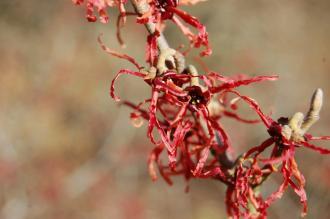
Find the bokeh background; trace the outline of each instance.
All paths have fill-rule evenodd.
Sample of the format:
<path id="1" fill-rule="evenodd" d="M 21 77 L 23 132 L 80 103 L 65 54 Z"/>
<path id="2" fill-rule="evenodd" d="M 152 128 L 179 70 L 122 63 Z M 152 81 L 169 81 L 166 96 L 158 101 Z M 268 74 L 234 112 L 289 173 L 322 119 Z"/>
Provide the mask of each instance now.
<path id="1" fill-rule="evenodd" d="M 0 219 L 162 219 L 213 219 L 226 218 L 224 202 L 224 185 L 211 180 L 194 180 L 190 182 L 190 191 L 187 195 L 184 191 L 186 184 L 179 176 L 172 187 L 167 186 L 161 179 L 154 183 L 149 178 L 146 166 L 146 159 L 152 146 L 146 138 L 146 126 L 137 129 L 132 126 L 129 117 L 130 110 L 119 106 L 108 96 L 109 85 L 114 75 L 119 69 L 132 67 L 128 63 L 109 56 L 102 51 L 96 41 L 98 35 L 104 32 L 104 41 L 111 48 L 128 53 L 143 63 L 146 32 L 143 27 L 134 25 L 134 20 L 130 19 L 123 32 L 128 48 L 122 51 L 115 38 L 114 24 L 116 12 L 112 12 L 112 22 L 107 25 L 87 22 L 84 18 L 84 9 L 73 5 L 70 0 L 40 1 L 0 0 Z M 207 25 L 214 52 L 213 56 L 204 60 L 208 67 L 227 75 L 245 73 L 249 75 L 278 74 L 282 78 L 276 82 L 267 82 L 241 89 L 245 94 L 253 96 L 261 105 L 266 112 L 272 112 L 275 117 L 292 115 L 295 111 L 307 111 L 310 97 L 315 88 L 322 87 L 325 93 L 325 103 L 319 123 L 311 131 L 316 135 L 330 134 L 330 0 L 311 1 L 307 0 L 210 0 L 197 6 L 186 8 Z M 307 180 L 306 188 L 309 200 L 309 218 L 329 219 L 330 197 L 330 158 L 307 150 L 299 150 L 297 161 Z M 243 125 L 231 120 L 224 120 L 225 125 L 238 152 L 262 141 L 268 135 L 262 126 Z M 298 197 L 291 191 L 269 209 L 269 218 L 299 218 L 300 208 Z M 120 96 L 136 102 L 150 96 L 150 91 L 141 81 L 127 77 L 117 85 Z M 175 28 L 169 27 L 166 34 L 174 48 L 184 41 Z M 271 192 L 281 181 L 275 177 L 265 186 L 265 192 Z M 250 117 L 255 117 L 247 108 L 242 110 Z M 330 148 L 330 142 L 322 145 Z"/>

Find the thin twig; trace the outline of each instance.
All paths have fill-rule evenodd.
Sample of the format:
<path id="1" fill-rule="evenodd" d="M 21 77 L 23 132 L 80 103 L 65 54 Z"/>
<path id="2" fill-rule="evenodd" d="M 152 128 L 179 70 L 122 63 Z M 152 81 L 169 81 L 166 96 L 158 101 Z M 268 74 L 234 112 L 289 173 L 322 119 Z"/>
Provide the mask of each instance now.
<path id="1" fill-rule="evenodd" d="M 138 14 L 141 16 L 149 12 L 150 8 L 149 4 L 145 1 L 147 0 L 131 0 L 131 2 L 137 14 Z M 157 38 L 157 44 L 158 48 L 161 52 L 170 48 L 168 43 L 166 39 L 162 33 L 158 33 L 160 34 Z M 145 24 L 146 28 L 150 34 L 154 34 L 156 30 L 156 24 L 149 21 Z"/>

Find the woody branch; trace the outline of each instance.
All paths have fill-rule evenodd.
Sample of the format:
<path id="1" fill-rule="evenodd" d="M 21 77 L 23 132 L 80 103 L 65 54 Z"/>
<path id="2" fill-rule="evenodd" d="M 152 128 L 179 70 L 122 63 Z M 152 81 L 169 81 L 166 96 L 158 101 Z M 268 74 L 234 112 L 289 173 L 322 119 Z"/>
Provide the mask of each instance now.
<path id="1" fill-rule="evenodd" d="M 141 16 L 149 12 L 150 8 L 150 7 L 146 0 L 130 0 L 135 12 Z M 232 158 L 230 154 L 226 151 L 219 156 L 218 155 L 218 160 L 221 165 L 225 168 L 229 168 L 230 169 L 234 167 L 237 162 L 235 161 L 239 158 L 236 159 Z M 163 33 L 160 32 L 158 37 L 157 38 L 157 45 L 160 52 L 160 56 L 163 54 L 167 53 L 171 48 L 168 43 Z M 155 34 L 156 32 L 156 24 L 149 21 L 145 24 L 145 26 L 147 30 L 150 34 Z M 189 72 L 195 76 L 198 75 L 198 74 L 195 67 L 191 65 L 187 66 L 188 72 Z M 223 143 L 220 136 L 216 133 L 216 140 L 219 146 L 222 147 Z M 185 62 L 184 57 L 183 55 L 180 55 L 181 62 L 183 63 Z M 195 81 L 196 78 L 192 78 L 192 82 Z M 193 85 L 198 85 L 200 84 L 195 82 Z M 157 69 L 158 71 L 162 71 L 161 69 Z M 175 58 L 173 53 L 172 58 Z M 156 67 L 159 68 L 159 66 Z"/>

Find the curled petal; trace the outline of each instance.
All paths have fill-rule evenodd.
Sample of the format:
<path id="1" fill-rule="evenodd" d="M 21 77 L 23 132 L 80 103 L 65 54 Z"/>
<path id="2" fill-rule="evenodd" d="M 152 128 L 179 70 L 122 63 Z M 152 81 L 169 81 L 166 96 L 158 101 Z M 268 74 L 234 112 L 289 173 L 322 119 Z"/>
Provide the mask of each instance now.
<path id="1" fill-rule="evenodd" d="M 223 179 L 227 178 L 226 177 L 224 173 L 221 169 L 220 167 L 216 167 L 204 172 L 198 175 L 200 176 L 197 177 L 202 178 L 209 178 L 218 177 L 218 176 Z"/>
<path id="2" fill-rule="evenodd" d="M 84 1 L 85 0 L 72 0 L 73 3 L 77 5 L 81 5 Z"/>
<path id="3" fill-rule="evenodd" d="M 300 197 L 300 202 L 302 203 L 303 207 L 302 213 L 301 215 L 302 217 L 306 215 L 307 211 L 307 198 L 306 193 L 304 188 L 305 186 L 305 181 L 304 177 L 300 171 L 299 172 L 298 166 L 294 158 L 293 158 L 289 160 L 289 171 L 291 171 L 292 175 L 296 180 L 296 182 L 293 182 L 290 177 L 289 181 L 288 179 L 290 185 L 294 190 L 296 194 Z"/>
<path id="4" fill-rule="evenodd" d="M 139 114 L 135 113 L 131 113 L 131 121 L 133 126 L 137 128 L 141 127 L 143 124 L 143 118 L 140 117 L 143 117 Z"/>
<path id="5" fill-rule="evenodd" d="M 129 16 L 137 15 L 136 13 L 128 12 L 124 11 L 126 12 L 122 12 L 118 15 L 116 25 L 116 36 L 118 41 L 122 48 L 125 48 L 126 46 L 121 34 L 121 30 L 123 27 L 126 21 L 126 17 Z"/>
<path id="6" fill-rule="evenodd" d="M 210 146 L 206 147 L 202 150 L 200 158 L 195 169 L 193 173 L 194 176 L 200 176 L 201 174 L 201 172 L 204 166 L 209 154 L 210 150 Z"/>
<path id="7" fill-rule="evenodd" d="M 190 27 L 185 26 L 175 15 L 172 19 L 173 22 L 177 25 L 184 35 L 188 38 L 191 43 L 193 43 L 195 38 L 195 34 L 188 28 Z"/>
<path id="8" fill-rule="evenodd" d="M 150 139 L 152 142 L 152 143 L 156 144 L 156 141 L 155 141 L 152 133 L 157 121 L 156 116 L 157 107 L 158 97 L 159 95 L 157 91 L 153 89 L 152 91 L 152 95 L 151 102 L 149 108 L 149 118 L 148 129 L 147 134 Z"/>
<path id="9" fill-rule="evenodd" d="M 241 95 L 239 92 L 233 90 L 229 90 L 225 92 L 228 92 L 233 93 L 240 97 L 257 113 L 263 122 L 266 126 L 268 128 L 272 127 L 271 126 L 274 122 L 270 117 L 266 115 L 262 112 L 260 107 L 257 102 L 253 99 L 249 97 Z"/>
<path id="10" fill-rule="evenodd" d="M 283 195 L 289 184 L 289 180 L 290 174 L 288 171 L 287 172 L 284 166 L 282 168 L 283 179 L 284 178 L 282 183 L 278 189 L 278 190 L 273 193 L 265 200 L 265 204 L 264 208 L 268 208 L 275 200 L 280 199 Z"/>
<path id="11" fill-rule="evenodd" d="M 149 173 L 153 181 L 157 180 L 157 176 L 156 171 L 154 166 L 154 162 L 159 163 L 159 157 L 161 153 L 163 150 L 163 146 L 161 145 L 156 147 L 155 147 L 150 154 L 148 159 L 148 163 Z"/>
<path id="12" fill-rule="evenodd" d="M 128 61 L 134 65 L 135 65 L 138 70 L 142 69 L 142 67 L 138 64 L 136 60 L 130 56 L 126 54 L 122 54 L 114 51 L 107 47 L 103 42 L 101 38 L 102 36 L 102 34 L 98 36 L 98 42 L 103 50 L 107 53 L 118 58 L 127 60 Z"/>
<path id="13" fill-rule="evenodd" d="M 250 120 L 242 118 L 237 114 L 236 113 L 225 110 L 224 112 L 223 112 L 225 116 L 236 119 L 238 121 L 249 124 L 255 124 L 260 122 L 260 120 Z"/>
<path id="14" fill-rule="evenodd" d="M 147 133 L 152 143 L 157 144 L 154 138 L 152 133 L 155 126 L 161 138 L 161 142 L 164 144 L 167 149 L 169 156 L 168 156 L 170 164 L 173 165 L 175 164 L 176 158 L 175 150 L 166 134 L 165 130 L 161 127 L 156 115 L 158 98 L 159 94 L 155 89 L 153 89 L 151 102 L 149 108 L 149 120 L 148 129 Z"/>
<path id="15" fill-rule="evenodd" d="M 330 154 L 330 150 L 328 149 L 327 149 L 320 147 L 316 146 L 305 141 L 301 142 L 300 143 L 300 144 L 307 148 L 311 149 L 318 152 L 322 154 Z"/>
<path id="16" fill-rule="evenodd" d="M 138 112 L 140 116 L 144 118 L 145 120 L 149 120 L 149 115 L 147 111 L 140 108 L 141 107 L 140 105 L 142 104 L 136 105 L 128 101 L 123 101 L 123 103 L 121 103 L 133 109 L 137 112 Z M 148 100 L 145 102 L 149 102 Z"/>
<path id="17" fill-rule="evenodd" d="M 146 61 L 152 66 L 154 66 L 156 62 L 158 54 L 157 43 L 157 38 L 159 35 L 159 33 L 157 32 L 155 33 L 150 35 L 149 34 L 147 39 L 146 56 Z"/>
<path id="18" fill-rule="evenodd" d="M 183 91 L 183 89 L 177 86 L 169 81 L 166 83 L 162 80 L 158 78 L 155 78 L 154 83 L 157 89 L 162 90 L 166 92 L 168 92 L 176 96 L 183 97 L 187 96 L 187 92 Z"/>
<path id="19" fill-rule="evenodd" d="M 96 9 L 98 12 L 100 21 L 103 23 L 107 23 L 109 20 L 109 18 L 106 12 L 106 9 L 109 7 L 114 7 L 114 6 L 119 4 L 123 4 L 123 1 L 118 1 L 100 0 L 72 0 L 74 4 L 79 5 L 83 5 L 85 1 L 86 7 L 86 17 L 89 22 L 93 22 L 97 21 L 97 17 L 94 13 L 94 9 Z"/>
<path id="20" fill-rule="evenodd" d="M 133 71 L 127 69 L 123 69 L 121 70 L 120 70 L 112 81 L 110 89 L 110 94 L 112 98 L 116 101 L 120 101 L 120 98 L 119 97 L 115 95 L 115 90 L 114 85 L 116 81 L 121 75 L 125 74 L 132 75 L 142 78 L 144 78 L 146 75 L 142 73 Z"/>
<path id="21" fill-rule="evenodd" d="M 158 168 L 159 166 L 159 172 L 163 178 L 168 184 L 169 185 L 173 185 L 173 183 L 170 177 L 170 174 L 167 172 L 165 172 L 165 169 L 159 161 Z"/>
<path id="22" fill-rule="evenodd" d="M 180 109 L 178 113 L 177 113 L 175 117 L 171 122 L 170 120 L 170 125 L 173 126 L 177 123 L 183 119 L 187 111 L 188 105 L 189 104 L 184 104 Z"/>
<path id="23" fill-rule="evenodd" d="M 260 159 L 260 161 L 261 161 L 265 164 L 274 164 L 286 161 L 292 157 L 294 156 L 295 150 L 294 145 L 290 145 L 290 148 L 289 148 L 285 150 L 284 151 L 281 156 L 268 158 L 266 159 Z"/>
<path id="24" fill-rule="evenodd" d="M 179 147 L 180 144 L 183 143 L 184 138 L 188 132 L 189 132 L 192 127 L 193 124 L 190 122 L 181 122 L 177 127 L 173 135 L 173 144 L 175 148 Z"/>
<path id="25" fill-rule="evenodd" d="M 289 181 L 288 179 L 290 185 L 294 190 L 296 194 L 300 197 L 300 201 L 303 207 L 301 216 L 304 217 L 306 215 L 307 211 L 307 198 L 306 193 L 303 187 L 301 185 L 300 187 L 296 185 L 295 184 L 290 178 Z"/>
<path id="26" fill-rule="evenodd" d="M 252 148 L 248 151 L 245 153 L 244 158 L 245 159 L 247 159 L 251 155 L 256 152 L 258 153 L 256 154 L 258 154 L 262 153 L 265 149 L 272 145 L 274 142 L 273 138 L 269 138 L 260 145 Z"/>
<path id="27" fill-rule="evenodd" d="M 196 18 L 192 16 L 186 12 L 179 9 L 175 7 L 169 7 L 168 9 L 172 12 L 177 15 L 184 21 L 190 25 L 194 27 L 198 30 L 198 36 L 196 41 L 194 45 L 197 49 L 198 48 L 202 45 L 206 47 L 206 48 L 201 54 L 202 56 L 206 56 L 211 55 L 212 51 L 209 45 L 208 36 L 208 32 L 207 34 L 205 26 L 200 23 L 197 18 Z"/>
<path id="28" fill-rule="evenodd" d="M 258 77 L 254 77 L 242 80 L 235 80 L 231 79 L 229 80 L 227 79 L 225 83 L 217 87 L 212 88 L 211 91 L 211 92 L 216 93 L 226 89 L 231 89 L 236 88 L 240 86 L 245 86 L 250 84 L 253 83 L 264 81 L 273 81 L 278 79 L 278 76 L 256 76 Z"/>

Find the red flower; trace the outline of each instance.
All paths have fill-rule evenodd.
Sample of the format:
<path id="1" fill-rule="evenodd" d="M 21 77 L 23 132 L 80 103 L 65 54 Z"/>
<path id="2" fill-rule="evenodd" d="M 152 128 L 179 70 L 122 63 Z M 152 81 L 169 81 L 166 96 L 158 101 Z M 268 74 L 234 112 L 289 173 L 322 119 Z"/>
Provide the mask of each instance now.
<path id="1" fill-rule="evenodd" d="M 263 113 L 257 103 L 252 99 L 237 92 L 233 88 L 264 80 L 275 80 L 274 76 L 262 76 L 234 80 L 214 72 L 199 77 L 204 86 L 190 85 L 194 76 L 187 74 L 179 74 L 170 70 L 161 75 L 157 75 L 151 79 L 144 73 L 127 70 L 121 70 L 113 81 L 111 88 L 111 94 L 114 99 L 120 100 L 114 93 L 114 83 L 121 74 L 128 74 L 143 78 L 152 88 L 152 97 L 136 105 L 129 102 L 123 102 L 134 109 L 133 118 L 139 117 L 148 120 L 148 136 L 156 146 L 152 151 L 148 161 L 150 174 L 153 180 L 157 179 L 154 163 L 157 164 L 159 172 L 168 183 L 172 185 L 171 176 L 176 175 L 183 175 L 187 181 L 191 178 L 211 178 L 219 180 L 228 185 L 227 192 L 227 204 L 228 214 L 234 218 L 246 217 L 251 218 L 265 218 L 267 214 L 266 210 L 275 200 L 280 198 L 288 186 L 292 187 L 300 198 L 303 206 L 303 215 L 307 210 L 307 200 L 304 188 L 305 180 L 298 168 L 294 156 L 296 148 L 305 147 L 312 149 L 324 154 L 329 154 L 330 150 L 324 149 L 311 144 L 309 140 L 328 139 L 330 137 L 321 137 L 317 138 L 307 134 L 298 143 L 295 138 L 288 137 L 283 129 L 288 125 L 290 120 L 281 118 L 278 123 Z M 236 161 L 234 172 L 227 166 L 223 161 L 219 161 L 223 155 L 232 149 L 228 137 L 219 120 L 219 115 L 210 113 L 209 107 L 212 100 L 222 104 L 226 93 L 233 93 L 248 104 L 259 116 L 270 134 L 270 138 L 258 146 L 251 149 Z M 257 189 L 270 174 L 278 171 L 279 167 L 284 178 L 280 188 L 268 197 L 264 199 Z M 265 149 L 274 145 L 269 159 L 260 157 Z M 160 153 L 167 152 L 169 162 L 167 166 L 160 161 Z M 153 129 L 157 130 L 160 139 L 156 140 Z M 149 102 L 148 110 L 141 108 Z M 212 157 L 209 156 L 212 151 Z"/>
<path id="2" fill-rule="evenodd" d="M 266 80 L 273 80 L 277 78 L 273 76 L 251 78 L 242 80 L 236 80 L 225 77 L 214 72 L 204 76 L 199 77 L 206 87 L 194 85 L 191 85 L 191 81 L 195 76 L 188 74 L 179 74 L 173 70 L 166 71 L 165 73 L 156 75 L 154 78 L 149 78 L 149 73 L 144 73 L 127 70 L 121 70 L 112 82 L 111 91 L 111 96 L 117 101 L 121 100 L 115 94 L 114 84 L 120 75 L 125 74 L 133 75 L 144 79 L 146 83 L 150 85 L 152 89 L 151 99 L 146 100 L 137 105 L 127 102 L 123 102 L 134 109 L 132 116 L 135 120 L 138 116 L 148 120 L 148 136 L 153 143 L 157 146 L 153 152 L 149 161 L 152 166 L 152 161 L 156 161 L 159 165 L 163 176 L 167 178 L 174 174 L 185 173 L 186 178 L 211 176 L 209 171 L 219 174 L 219 166 L 217 163 L 217 156 L 218 156 L 231 148 L 228 137 L 218 120 L 220 118 L 229 114 L 227 110 L 211 114 L 208 108 L 211 102 L 220 104 L 224 101 L 218 97 L 220 93 L 223 93 L 233 88 L 259 81 Z M 167 152 L 169 160 L 168 166 L 160 165 L 159 160 L 159 155 L 165 148 Z M 233 112 L 229 116 L 244 121 L 238 115 Z M 156 140 L 152 130 L 156 129 L 160 140 Z M 208 157 L 211 149 L 215 155 L 209 162 Z M 141 108 L 149 102 L 148 110 Z M 217 142 L 216 135 L 221 139 L 222 145 Z M 155 179 L 155 172 L 150 173 Z M 156 116 L 158 111 L 161 116 Z M 149 170 L 155 170 L 151 166 Z M 206 171 L 202 172 L 205 166 Z"/>
<path id="3" fill-rule="evenodd" d="M 329 140 L 329 136 L 319 137 L 313 137 L 302 132 L 300 137 L 295 135 L 296 129 L 311 121 L 306 120 L 303 122 L 296 120 L 297 114 L 289 120 L 288 118 L 281 118 L 277 123 L 262 113 L 257 103 L 250 98 L 239 94 L 239 92 L 231 91 L 239 96 L 249 104 L 253 110 L 257 112 L 267 128 L 271 137 L 265 141 L 259 146 L 252 148 L 239 159 L 239 165 L 234 175 L 234 184 L 229 186 L 227 190 L 227 200 L 228 214 L 236 218 L 245 217 L 252 218 L 256 215 L 262 218 L 266 218 L 266 210 L 275 200 L 281 198 L 286 189 L 290 186 L 300 198 L 303 207 L 302 216 L 306 214 L 307 210 L 307 200 L 306 193 L 304 189 L 305 181 L 304 177 L 300 171 L 294 157 L 296 149 L 303 147 L 311 149 L 323 154 L 330 154 L 330 150 L 318 147 L 308 142 L 311 140 Z M 257 188 L 265 181 L 270 174 L 277 171 L 280 166 L 283 178 L 283 182 L 278 190 L 265 199 L 261 195 Z M 261 154 L 273 144 L 272 152 L 269 158 L 260 158 Z M 319 89 L 314 96 L 321 95 L 321 91 Z M 306 117 L 307 119 L 311 111 L 315 110 L 312 106 L 310 111 Z M 242 213 L 241 209 L 246 209 Z"/>
<path id="4" fill-rule="evenodd" d="M 87 11 L 86 15 L 88 20 L 93 22 L 97 20 L 93 9 L 97 9 L 101 22 L 105 23 L 109 21 L 106 11 L 107 7 L 118 7 L 120 12 L 117 23 L 119 41 L 122 42 L 119 30 L 124 22 L 127 15 L 137 16 L 137 21 L 152 29 L 147 39 L 147 49 L 146 58 L 149 68 L 145 69 L 138 64 L 135 59 L 126 54 L 121 54 L 114 51 L 105 46 L 99 37 L 100 46 L 109 54 L 127 60 L 136 67 L 136 71 L 125 69 L 120 70 L 113 80 L 110 89 L 110 94 L 117 101 L 121 100 L 115 93 L 115 82 L 122 74 L 131 75 L 141 78 L 151 89 L 151 97 L 137 104 L 126 101 L 122 103 L 133 109 L 131 116 L 132 122 L 136 127 L 140 127 L 145 119 L 148 123 L 147 136 L 155 146 L 151 152 L 148 161 L 150 175 L 153 180 L 157 179 L 156 166 L 160 175 L 170 184 L 172 175 L 182 175 L 187 181 L 191 178 L 209 178 L 218 180 L 227 185 L 226 202 L 228 215 L 234 218 L 267 218 L 267 208 L 276 200 L 280 198 L 288 187 L 292 188 L 299 197 L 303 207 L 302 216 L 307 213 L 307 198 L 304 188 L 305 180 L 295 160 L 295 151 L 302 148 L 308 148 L 323 154 L 329 154 L 330 150 L 316 146 L 310 142 L 316 140 L 330 140 L 330 136 L 314 137 L 306 132 L 318 120 L 322 102 L 323 93 L 319 88 L 313 96 L 310 109 L 306 116 L 301 113 L 297 113 L 291 118 L 281 118 L 276 122 L 269 116 L 263 113 L 257 102 L 251 98 L 240 94 L 235 88 L 258 82 L 276 80 L 278 76 L 259 76 L 250 78 L 244 75 L 239 75 L 235 77 L 226 77 L 216 72 L 209 71 L 204 75 L 199 75 L 196 69 L 192 66 L 186 66 L 182 54 L 175 50 L 169 49 L 166 42 L 161 47 L 163 24 L 168 21 L 174 22 L 189 39 L 192 47 L 206 47 L 201 55 L 211 55 L 206 28 L 196 18 L 178 8 L 180 3 L 185 4 L 193 4 L 201 0 L 188 0 L 184 1 L 168 0 L 153 0 L 133 2 L 139 14 L 126 12 L 124 6 L 127 0 L 72 0 L 77 5 L 85 4 Z M 250 148 L 246 153 L 233 160 L 230 155 L 233 150 L 229 138 L 220 121 L 223 117 L 231 118 L 241 122 L 251 124 L 262 122 L 270 137 L 258 146 Z M 279 188 L 268 197 L 264 197 L 258 189 L 267 178 L 274 172 L 280 172 L 283 177 L 283 181 Z M 238 101 L 247 103 L 260 119 L 249 119 L 243 118 L 237 113 Z M 159 156 L 163 153 L 167 154 L 168 162 L 162 162 Z M 271 154 L 266 157 L 264 151 L 271 147 Z M 198 30 L 196 34 L 189 30 L 189 25 Z M 230 95 L 236 95 L 236 98 L 230 99 Z"/>
<path id="5" fill-rule="evenodd" d="M 85 4 L 86 10 L 86 17 L 89 22 L 93 22 L 97 21 L 97 17 L 94 13 L 95 8 L 98 12 L 99 18 L 102 23 L 108 23 L 109 19 L 106 10 L 109 7 L 118 7 L 120 12 L 123 14 L 125 11 L 124 4 L 128 1 L 126 0 L 72 0 L 74 4 L 79 5 Z"/>
<path id="6" fill-rule="evenodd" d="M 178 8 L 178 0 L 148 0 L 146 6 L 144 2 L 136 4 L 141 4 L 142 9 L 139 9 L 144 12 L 140 15 L 130 12 L 126 12 L 125 7 L 124 7 L 128 0 L 72 0 L 75 5 L 85 5 L 86 9 L 86 17 L 88 21 L 93 22 L 97 21 L 98 17 L 102 23 L 108 23 L 109 19 L 107 12 L 107 8 L 112 7 L 118 7 L 120 13 L 118 17 L 117 26 L 118 32 L 117 34 L 119 42 L 123 45 L 124 44 L 121 36 L 120 30 L 125 22 L 126 15 L 133 15 L 137 16 L 137 23 L 145 24 L 149 22 L 155 24 L 156 28 L 156 32 L 149 37 L 148 44 L 149 49 L 155 49 L 154 42 L 156 41 L 151 40 L 151 36 L 159 37 L 159 33 L 163 31 L 160 27 L 165 25 L 162 24 L 168 20 L 172 21 L 180 28 L 190 41 L 192 46 L 198 48 L 202 46 L 206 48 L 201 54 L 203 56 L 211 54 L 211 49 L 209 45 L 208 36 L 205 26 L 200 23 L 197 18 L 193 17 L 188 13 L 179 9 Z M 197 35 L 192 32 L 186 24 L 196 28 L 198 32 Z M 97 9 L 98 16 L 94 14 Z M 184 2 L 184 4 L 189 4 L 189 2 Z"/>

